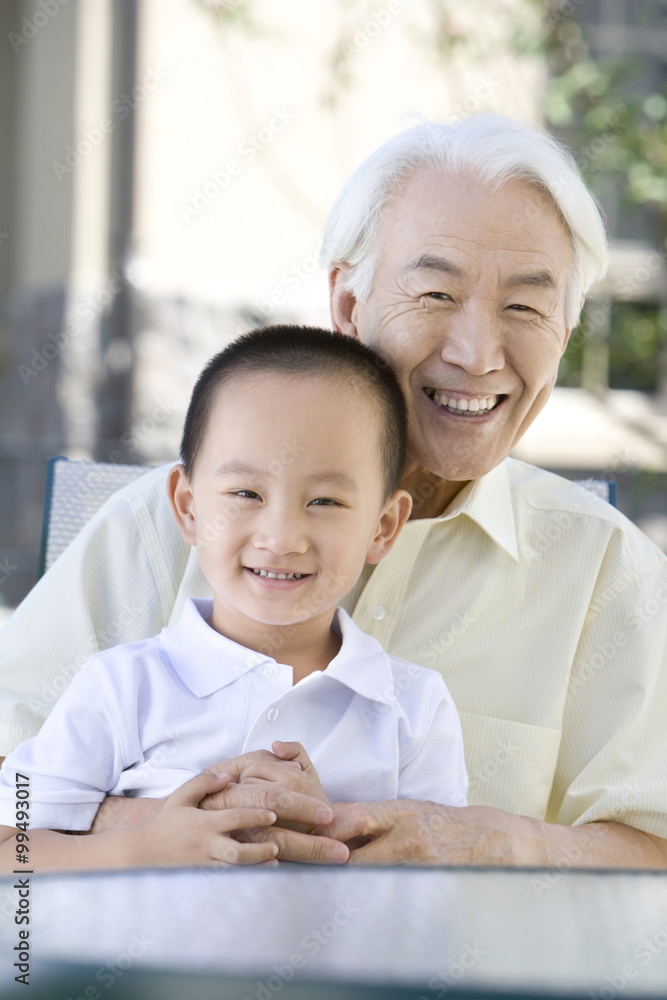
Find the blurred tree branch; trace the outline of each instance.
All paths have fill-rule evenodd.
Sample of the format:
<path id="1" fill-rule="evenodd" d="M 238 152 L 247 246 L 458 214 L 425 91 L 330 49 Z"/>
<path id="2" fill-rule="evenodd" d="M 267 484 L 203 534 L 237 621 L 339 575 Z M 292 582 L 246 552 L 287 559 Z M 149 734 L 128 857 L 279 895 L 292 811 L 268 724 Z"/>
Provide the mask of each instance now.
<path id="1" fill-rule="evenodd" d="M 590 55 L 582 27 L 572 17 L 555 21 L 547 19 L 545 43 L 550 76 L 545 102 L 545 116 L 548 124 L 559 129 L 565 128 L 584 177 L 597 195 L 603 195 L 613 187 L 619 189 L 626 204 L 650 205 L 660 218 L 662 240 L 667 222 L 667 84 L 662 82 L 647 92 L 642 87 L 643 64 L 637 57 L 627 56 L 597 60 Z"/>

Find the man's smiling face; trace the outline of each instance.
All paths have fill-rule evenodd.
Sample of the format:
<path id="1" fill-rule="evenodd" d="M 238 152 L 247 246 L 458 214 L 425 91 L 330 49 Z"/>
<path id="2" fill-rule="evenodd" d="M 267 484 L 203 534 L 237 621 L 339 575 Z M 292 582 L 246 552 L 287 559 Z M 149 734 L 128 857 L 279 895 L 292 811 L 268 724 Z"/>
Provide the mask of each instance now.
<path id="1" fill-rule="evenodd" d="M 447 481 L 460 483 L 479 478 L 503 461 L 548 400 L 556 378 L 558 365 L 570 334 L 565 323 L 565 301 L 573 254 L 569 235 L 560 217 L 536 188 L 524 180 L 510 180 L 495 192 L 468 176 L 444 174 L 432 168 L 422 168 L 404 181 L 387 201 L 380 234 L 380 247 L 371 294 L 361 303 L 342 290 L 347 264 L 333 267 L 333 315 L 337 327 L 376 349 L 393 366 L 406 396 L 410 415 L 409 471 L 424 469 Z"/>

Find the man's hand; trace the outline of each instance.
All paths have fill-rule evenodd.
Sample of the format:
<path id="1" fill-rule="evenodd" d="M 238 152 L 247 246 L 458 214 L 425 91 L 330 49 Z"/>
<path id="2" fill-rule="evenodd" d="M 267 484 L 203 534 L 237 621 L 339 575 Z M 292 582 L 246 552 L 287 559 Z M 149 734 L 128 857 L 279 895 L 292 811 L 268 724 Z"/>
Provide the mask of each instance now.
<path id="1" fill-rule="evenodd" d="M 349 851 L 341 844 L 308 836 L 323 820 L 305 820 L 295 815 L 292 808 L 294 803 L 302 803 L 304 797 L 327 805 L 320 807 L 317 814 L 333 817 L 333 811 L 323 790 L 316 771 L 303 746 L 299 742 L 284 743 L 276 740 L 273 745 L 273 751 L 254 751 L 228 761 L 218 762 L 214 770 L 228 770 L 232 772 L 239 789 L 253 788 L 273 797 L 265 799 L 274 803 L 279 818 L 273 828 L 245 829 L 234 834 L 239 840 L 257 842 L 271 840 L 279 846 L 279 859 L 315 863 L 340 863 L 347 860 Z M 202 808 L 219 808 L 233 790 L 231 786 L 220 795 L 209 796 L 202 803 Z M 280 788 L 284 791 L 285 801 L 281 802 Z"/>
<path id="2" fill-rule="evenodd" d="M 525 817 L 517 817 L 489 807 L 454 807 L 403 799 L 369 803 L 339 804 L 334 806 L 335 818 L 333 822 L 319 827 L 316 832 L 342 840 L 351 847 L 350 863 L 358 864 L 413 865 L 538 865 L 542 864 L 536 827 L 540 826 L 539 822 Z"/>
<path id="3" fill-rule="evenodd" d="M 298 742 L 289 742 L 275 741 L 272 745 L 273 752 L 283 761 L 292 765 L 297 764 L 301 770 L 295 773 L 292 769 L 291 782 L 291 788 L 313 796 L 331 806 L 331 804 L 323 789 L 319 777 L 315 768 L 302 745 Z M 293 829 L 299 830 L 310 834 L 316 827 L 293 824 L 283 824 L 278 825 L 288 825 Z"/>
<path id="4" fill-rule="evenodd" d="M 334 822 L 318 828 L 315 832 L 344 841 L 351 849 L 350 864 L 486 866 L 581 868 L 592 867 L 615 868 L 667 868 L 667 841 L 619 823 L 595 823 L 569 827 L 511 814 L 491 807 L 471 806 L 459 808 L 408 799 L 373 803 L 336 804 Z"/>
<path id="5" fill-rule="evenodd" d="M 304 748 L 299 742 L 287 742 L 275 741 L 272 745 L 273 754 L 266 751 L 251 752 L 231 761 L 221 762 L 215 765 L 215 770 L 225 770 L 229 765 L 234 770 L 235 780 L 240 784 L 271 782 L 284 789 L 313 797 L 329 806 L 331 805 L 323 789 L 317 773 Z M 279 826 L 311 834 L 317 823 L 297 823 L 283 816 L 278 822 Z"/>
<path id="6" fill-rule="evenodd" d="M 328 798 L 325 794 L 316 771 L 305 750 L 299 742 L 287 742 L 275 741 L 272 745 L 273 752 L 266 750 L 252 751 L 238 757 L 217 762 L 206 770 L 218 773 L 229 773 L 232 781 L 239 784 L 255 781 L 268 781 L 287 789 L 314 797 L 325 804 L 330 805 Z"/>

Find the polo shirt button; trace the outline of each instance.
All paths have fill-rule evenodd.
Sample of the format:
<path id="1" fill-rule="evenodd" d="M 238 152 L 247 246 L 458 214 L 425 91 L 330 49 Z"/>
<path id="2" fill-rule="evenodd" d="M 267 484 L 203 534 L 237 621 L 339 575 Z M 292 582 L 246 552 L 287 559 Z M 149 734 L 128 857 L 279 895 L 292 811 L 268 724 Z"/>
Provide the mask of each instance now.
<path id="1" fill-rule="evenodd" d="M 386 614 L 386 610 L 384 606 L 380 605 L 376 605 L 371 612 L 371 617 L 376 621 L 380 621 L 384 618 Z"/>
<path id="2" fill-rule="evenodd" d="M 264 673 L 267 678 L 271 678 L 275 676 L 277 672 L 277 667 L 273 664 L 269 664 L 264 668 Z"/>
<path id="3" fill-rule="evenodd" d="M 269 710 L 267 714 L 267 718 L 268 722 L 274 722 L 278 717 L 279 712 L 277 708 L 274 707 Z"/>

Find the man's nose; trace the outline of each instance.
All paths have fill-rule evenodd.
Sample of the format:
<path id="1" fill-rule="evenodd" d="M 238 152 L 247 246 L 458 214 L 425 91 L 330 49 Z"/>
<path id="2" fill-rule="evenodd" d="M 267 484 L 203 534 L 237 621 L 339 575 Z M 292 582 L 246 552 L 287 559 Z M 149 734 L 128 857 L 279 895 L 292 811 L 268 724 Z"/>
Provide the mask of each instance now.
<path id="1" fill-rule="evenodd" d="M 268 505 L 261 514 L 254 535 L 253 542 L 256 548 L 267 550 L 276 555 L 287 555 L 291 553 L 303 553 L 307 551 L 309 543 L 303 518 L 293 511 L 288 510 L 282 505 Z"/>
<path id="2" fill-rule="evenodd" d="M 501 370 L 505 365 L 504 342 L 502 322 L 493 309 L 485 307 L 484 303 L 477 302 L 459 309 L 454 315 L 448 316 L 443 334 L 441 357 L 446 363 L 457 366 L 470 375 L 481 376 L 493 371 Z"/>

